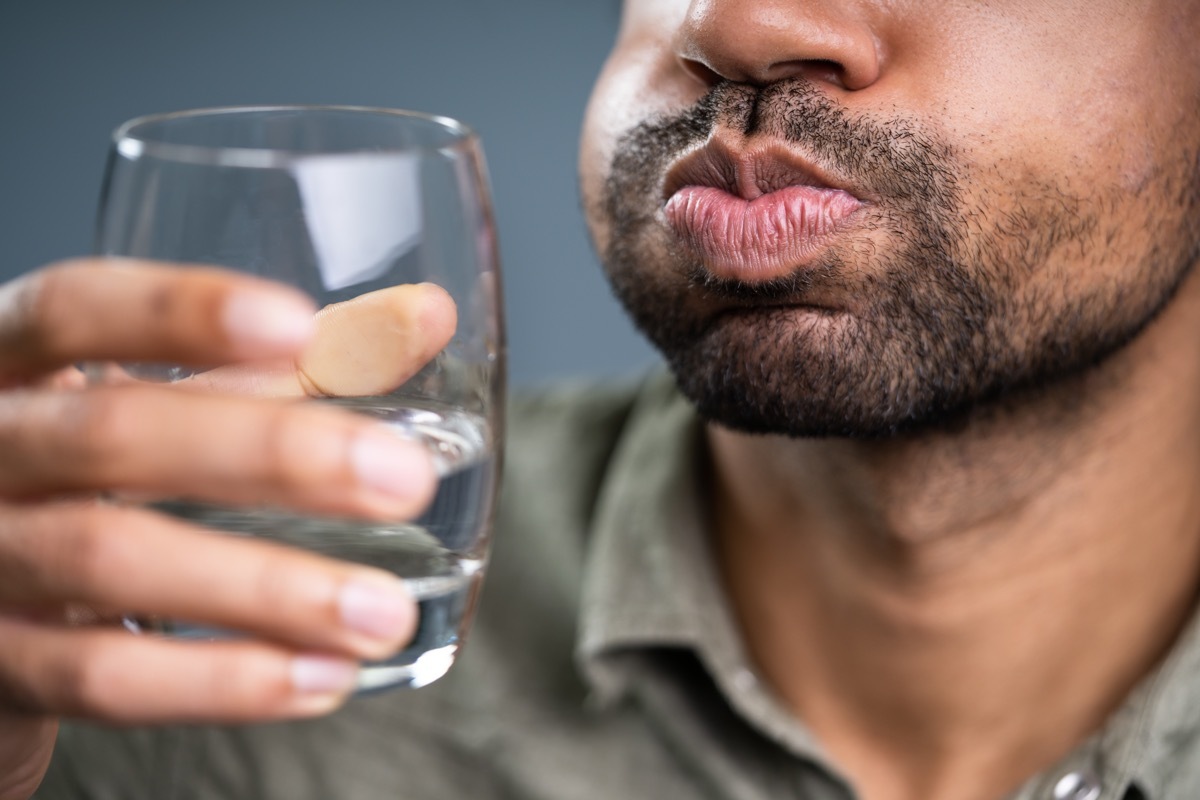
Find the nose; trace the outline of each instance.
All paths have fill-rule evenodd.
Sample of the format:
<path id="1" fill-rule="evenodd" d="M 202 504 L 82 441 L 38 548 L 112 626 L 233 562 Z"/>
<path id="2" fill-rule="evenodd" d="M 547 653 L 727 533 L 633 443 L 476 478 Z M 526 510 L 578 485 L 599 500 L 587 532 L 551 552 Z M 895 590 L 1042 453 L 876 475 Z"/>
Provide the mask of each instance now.
<path id="1" fill-rule="evenodd" d="M 762 85 L 782 79 L 800 77 L 852 92 L 866 88 L 879 79 L 880 67 L 879 43 L 860 4 L 850 0 L 691 0 L 686 17 L 676 36 L 674 51 L 688 73 L 707 85 L 723 80 Z"/>

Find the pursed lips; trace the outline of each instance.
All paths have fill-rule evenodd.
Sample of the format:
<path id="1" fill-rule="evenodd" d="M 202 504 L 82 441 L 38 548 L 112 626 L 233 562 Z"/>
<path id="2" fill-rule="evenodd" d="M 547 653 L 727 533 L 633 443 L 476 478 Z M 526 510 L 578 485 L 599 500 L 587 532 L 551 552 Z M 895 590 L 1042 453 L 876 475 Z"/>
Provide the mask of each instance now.
<path id="1" fill-rule="evenodd" d="M 852 214 L 864 204 L 849 192 L 830 184 L 817 169 L 778 142 L 768 142 L 737 149 L 715 136 L 706 146 L 685 156 L 669 170 L 664 183 L 664 216 L 669 227 L 715 277 L 756 283 L 787 275 L 811 262 Z"/>

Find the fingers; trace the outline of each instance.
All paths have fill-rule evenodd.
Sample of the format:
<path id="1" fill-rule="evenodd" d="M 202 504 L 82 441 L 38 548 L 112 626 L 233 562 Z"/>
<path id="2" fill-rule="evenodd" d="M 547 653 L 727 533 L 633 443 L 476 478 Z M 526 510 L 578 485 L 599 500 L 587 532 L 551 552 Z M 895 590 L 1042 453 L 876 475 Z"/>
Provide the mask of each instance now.
<path id="1" fill-rule="evenodd" d="M 322 558 L 313 554 L 265 542 L 208 533 L 146 510 L 91 503 L 73 503 L 25 508 L 9 508 L 0 520 L 0 608 L 22 610 L 82 603 L 132 614 L 183 620 L 247 632 L 292 645 L 366 659 L 380 659 L 397 651 L 414 633 L 417 616 L 415 603 L 399 579 L 381 570 Z"/>
<path id="2" fill-rule="evenodd" d="M 92 502 L 61 502 L 61 495 L 98 491 L 194 499 L 229 505 L 282 506 L 316 515 L 396 519 L 415 517 L 431 498 L 437 484 L 432 461 L 423 446 L 393 435 L 377 422 L 322 405 L 248 399 L 236 381 L 251 381 L 251 393 L 293 396 L 378 394 L 397 387 L 447 344 L 455 328 L 455 307 L 443 290 L 431 286 L 397 287 L 329 308 L 314 319 L 311 303 L 292 290 L 222 270 L 99 259 L 59 264 L 0 287 L 0 386 L 25 385 L 0 395 L 0 709 L 94 717 L 119 722 L 238 721 L 315 715 L 335 708 L 355 686 L 357 660 L 384 658 L 413 635 L 418 610 L 400 580 L 384 572 L 256 540 L 212 534 L 147 510 Z M 252 634 L 253 639 L 193 644 L 63 623 L 63 609 L 80 606 L 181 620 Z M 235 392 L 188 392 L 126 380 L 122 386 L 85 386 L 70 365 L 82 361 L 159 362 L 221 367 L 205 376 L 206 386 Z"/>
<path id="3" fill-rule="evenodd" d="M 313 334 L 313 304 L 299 292 L 249 276 L 213 268 L 168 266 L 151 262 L 95 258 L 65 262 L 28 274 L 0 287 L 0 383 L 14 383 L 79 361 L 98 360 L 165 362 L 204 365 L 292 355 L 299 351 Z"/>
<path id="4" fill-rule="evenodd" d="M 457 325 L 455 304 L 444 290 L 430 283 L 390 287 L 327 307 L 314 317 L 311 301 L 293 289 L 225 270 L 197 266 L 186 268 L 130 259 L 98 258 L 65 262 L 31 273 L 0 287 L 0 386 L 20 383 L 81 361 L 171 362 L 202 367 L 256 360 L 254 366 L 224 366 L 187 381 L 196 387 L 273 396 L 361 396 L 381 394 L 398 387 L 447 345 Z"/>
<path id="5" fill-rule="evenodd" d="M 457 321 L 455 305 L 447 292 L 434 284 L 393 286 L 324 308 L 317 314 L 315 334 L 299 359 L 266 366 L 258 364 L 221 367 L 192 377 L 184 383 L 207 389 L 268 396 L 366 396 L 384 394 L 400 386 L 445 347 L 454 333 Z"/>
<path id="6" fill-rule="evenodd" d="M 315 716 L 333 710 L 353 690 L 356 676 L 355 662 L 329 656 L 299 653 L 272 644 L 245 641 L 185 642 L 134 636 L 106 629 L 78 630 L 40 627 L 0 617 L 0 698 L 0 706 L 35 714 L 65 715 L 131 724 L 220 721 L 233 722 Z"/>
<path id="7" fill-rule="evenodd" d="M 27 498 L 92 490 L 112 490 L 187 497 L 234 504 L 282 505 L 329 515 L 351 515 L 387 519 L 414 517 L 432 499 L 436 478 L 430 454 L 419 444 L 397 436 L 375 421 L 316 404 L 281 402 L 179 391 L 151 384 L 55 393 L 13 390 L 0 396 L 0 496 Z"/>

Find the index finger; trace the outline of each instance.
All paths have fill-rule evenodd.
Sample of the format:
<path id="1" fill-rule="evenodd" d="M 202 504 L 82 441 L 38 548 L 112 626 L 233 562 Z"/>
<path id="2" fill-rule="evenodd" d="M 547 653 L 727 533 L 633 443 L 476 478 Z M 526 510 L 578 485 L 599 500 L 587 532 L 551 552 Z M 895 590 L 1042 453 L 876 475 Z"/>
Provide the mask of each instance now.
<path id="1" fill-rule="evenodd" d="M 297 290 L 254 277 L 212 267 L 171 265 L 130 259 L 94 258 L 64 262 L 29 273 L 0 287 L 0 384 L 23 381 L 80 361 L 139 361 L 207 365 L 294 355 L 311 338 L 314 327 L 312 302 Z"/>

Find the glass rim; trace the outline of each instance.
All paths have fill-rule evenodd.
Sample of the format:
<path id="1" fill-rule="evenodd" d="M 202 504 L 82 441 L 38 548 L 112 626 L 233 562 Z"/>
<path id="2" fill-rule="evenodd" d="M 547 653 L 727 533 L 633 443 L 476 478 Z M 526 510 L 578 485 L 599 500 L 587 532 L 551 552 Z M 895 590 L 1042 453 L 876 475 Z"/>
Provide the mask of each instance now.
<path id="1" fill-rule="evenodd" d="M 424 112 L 382 107 L 332 104 L 276 104 L 219 106 L 146 114 L 127 120 L 114 129 L 111 135 L 113 146 L 118 153 L 132 159 L 148 156 L 170 161 L 221 166 L 264 167 L 278 167 L 313 158 L 364 157 L 384 157 L 418 153 L 433 153 L 456 149 L 473 150 L 478 148 L 479 136 L 469 125 L 451 117 Z M 346 112 L 368 116 L 390 117 L 424 123 L 444 131 L 451 137 L 448 141 L 438 145 L 412 145 L 353 150 L 308 151 L 296 149 L 223 146 L 172 143 L 135 135 L 135 129 L 150 124 L 190 118 L 250 115 L 270 112 Z"/>

